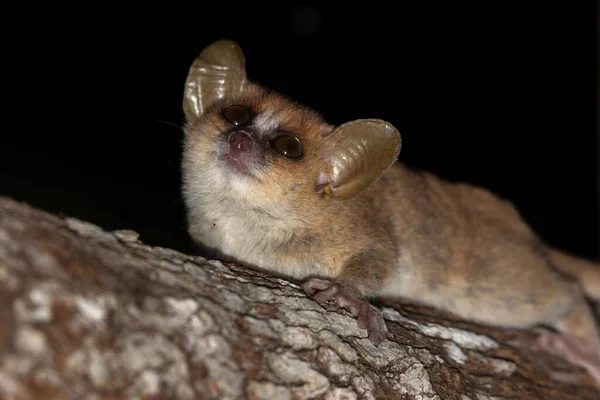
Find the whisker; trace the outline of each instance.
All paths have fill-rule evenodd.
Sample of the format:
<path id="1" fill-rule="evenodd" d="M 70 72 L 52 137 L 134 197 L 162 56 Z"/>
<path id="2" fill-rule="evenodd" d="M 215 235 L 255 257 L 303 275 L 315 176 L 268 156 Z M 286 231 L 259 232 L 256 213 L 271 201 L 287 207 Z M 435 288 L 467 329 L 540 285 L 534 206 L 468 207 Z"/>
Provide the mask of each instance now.
<path id="1" fill-rule="evenodd" d="M 224 130 L 220 128 L 214 120 L 210 120 L 210 123 L 222 134 L 226 133 L 225 132 Z"/>
<path id="2" fill-rule="evenodd" d="M 171 122 L 162 120 L 157 120 L 154 122 L 161 123 L 172 126 L 181 131 L 182 127 L 175 124 Z"/>
<path id="3" fill-rule="evenodd" d="M 173 207 L 177 205 L 179 203 L 183 201 L 183 199 L 181 196 L 177 198 L 171 205 Z"/>

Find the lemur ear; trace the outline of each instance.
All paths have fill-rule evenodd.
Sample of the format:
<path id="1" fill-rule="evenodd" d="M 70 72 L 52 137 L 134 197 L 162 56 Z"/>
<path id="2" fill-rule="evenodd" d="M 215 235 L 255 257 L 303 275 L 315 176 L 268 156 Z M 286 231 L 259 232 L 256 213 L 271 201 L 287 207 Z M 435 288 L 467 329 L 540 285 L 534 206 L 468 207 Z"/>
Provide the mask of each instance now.
<path id="1" fill-rule="evenodd" d="M 238 44 L 230 40 L 219 40 L 207 46 L 195 60 L 190 68 L 185 84 L 183 107 L 187 121 L 188 120 L 201 116 L 210 105 L 215 101 L 239 92 L 246 81 L 245 58 Z"/>
<path id="2" fill-rule="evenodd" d="M 382 120 L 372 119 L 360 119 L 339 126 L 324 141 L 316 184 L 316 190 L 338 199 L 348 199 L 357 195 L 380 177 L 382 173 L 396 162 L 401 148 L 401 134 L 392 125 Z"/>

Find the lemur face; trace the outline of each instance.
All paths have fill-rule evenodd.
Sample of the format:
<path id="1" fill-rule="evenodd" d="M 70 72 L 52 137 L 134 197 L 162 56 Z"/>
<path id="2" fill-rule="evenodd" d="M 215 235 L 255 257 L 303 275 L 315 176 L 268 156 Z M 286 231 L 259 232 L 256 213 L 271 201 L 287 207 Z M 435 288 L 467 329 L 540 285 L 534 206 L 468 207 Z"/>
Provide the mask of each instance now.
<path id="1" fill-rule="evenodd" d="M 314 193 L 314 168 L 320 153 L 319 148 L 333 127 L 326 123 L 317 113 L 278 94 L 248 83 L 240 93 L 212 104 L 202 116 L 189 122 L 186 129 L 184 160 L 185 159 L 187 181 L 213 182 L 223 194 L 226 190 L 237 196 L 251 196 L 257 201 L 266 196 L 283 198 L 293 196 L 296 192 L 300 195 Z"/>

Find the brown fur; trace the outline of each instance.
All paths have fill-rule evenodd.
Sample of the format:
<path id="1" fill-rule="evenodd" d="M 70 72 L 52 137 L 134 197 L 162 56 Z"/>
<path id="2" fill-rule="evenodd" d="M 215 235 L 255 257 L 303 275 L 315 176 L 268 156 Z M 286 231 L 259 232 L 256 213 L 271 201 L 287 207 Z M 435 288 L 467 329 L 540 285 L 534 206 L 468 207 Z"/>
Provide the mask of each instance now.
<path id="1" fill-rule="evenodd" d="M 429 173 L 412 170 L 397 163 L 360 194 L 350 199 L 342 201 L 315 193 L 314 186 L 320 146 L 333 128 L 316 113 L 278 94 L 250 84 L 244 92 L 215 105 L 200 120 L 191 122 L 186 129 L 187 145 L 191 152 L 208 151 L 216 136 L 227 129 L 219 111 L 230 104 L 244 104 L 258 114 L 266 110 L 282 118 L 277 130 L 294 132 L 304 144 L 305 155 L 300 161 L 293 161 L 271 156 L 263 174 L 249 187 L 253 211 L 266 219 L 282 220 L 282 216 L 272 215 L 270 205 L 277 203 L 289 206 L 286 217 L 298 225 L 284 241 L 264 244 L 262 250 L 283 264 L 300 260 L 307 263 L 319 263 L 311 275 L 337 278 L 353 291 L 366 296 L 384 295 L 414 298 L 418 292 L 427 291 L 433 295 L 418 300 L 449 309 L 470 318 L 509 325 L 524 326 L 530 322 L 551 323 L 553 318 L 568 312 L 573 303 L 580 303 L 575 284 L 554 271 L 547 257 L 545 247 L 524 222 L 511 204 L 478 187 L 442 181 Z M 392 278 L 392 272 L 404 273 L 408 276 L 417 275 L 408 291 L 395 293 L 385 289 Z M 439 289 L 449 286 L 454 296 L 449 301 Z M 496 310 L 487 318 L 480 315 L 486 305 Z M 403 257 L 410 257 L 411 262 L 402 263 Z M 194 147 L 197 142 L 203 143 L 200 150 Z M 523 309 L 515 316 L 515 307 Z M 461 303 L 471 303 L 473 307 L 466 307 Z"/>
<path id="2" fill-rule="evenodd" d="M 600 296 L 600 271 L 597 265 L 551 249 L 528 227 L 512 204 L 479 187 L 444 181 L 427 172 L 417 171 L 396 163 L 359 194 L 344 201 L 315 192 L 315 182 L 320 172 L 323 144 L 334 128 L 316 112 L 274 92 L 247 81 L 239 93 L 234 93 L 212 104 L 203 115 L 188 119 L 185 129 L 184 188 L 191 236 L 199 242 L 222 251 L 227 256 L 254 267 L 301 279 L 316 277 L 334 280 L 350 294 L 365 297 L 387 296 L 408 299 L 453 312 L 465 318 L 492 325 L 512 327 L 552 326 L 564 334 L 595 347 L 600 355 L 600 338 L 581 285 L 592 296 Z M 266 150 L 263 163 L 253 177 L 240 177 L 218 162 L 220 141 L 229 128 L 221 115 L 222 108 L 240 103 L 253 111 L 256 121 L 263 118 L 268 129 L 262 132 L 258 122 L 250 128 Z M 294 133 L 304 144 L 304 156 L 298 160 L 288 160 L 268 150 L 268 138 L 281 131 Z"/>

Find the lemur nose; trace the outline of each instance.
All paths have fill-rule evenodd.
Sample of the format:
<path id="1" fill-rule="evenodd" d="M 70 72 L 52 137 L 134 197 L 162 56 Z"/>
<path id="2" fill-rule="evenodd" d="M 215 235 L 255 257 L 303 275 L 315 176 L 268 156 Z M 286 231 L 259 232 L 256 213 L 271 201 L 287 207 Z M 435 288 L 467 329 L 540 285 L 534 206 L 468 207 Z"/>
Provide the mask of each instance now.
<path id="1" fill-rule="evenodd" d="M 240 154 L 250 152 L 252 151 L 255 144 L 254 140 L 246 133 L 241 131 L 236 131 L 231 134 L 229 138 L 230 151 L 229 154 L 232 155 Z"/>

